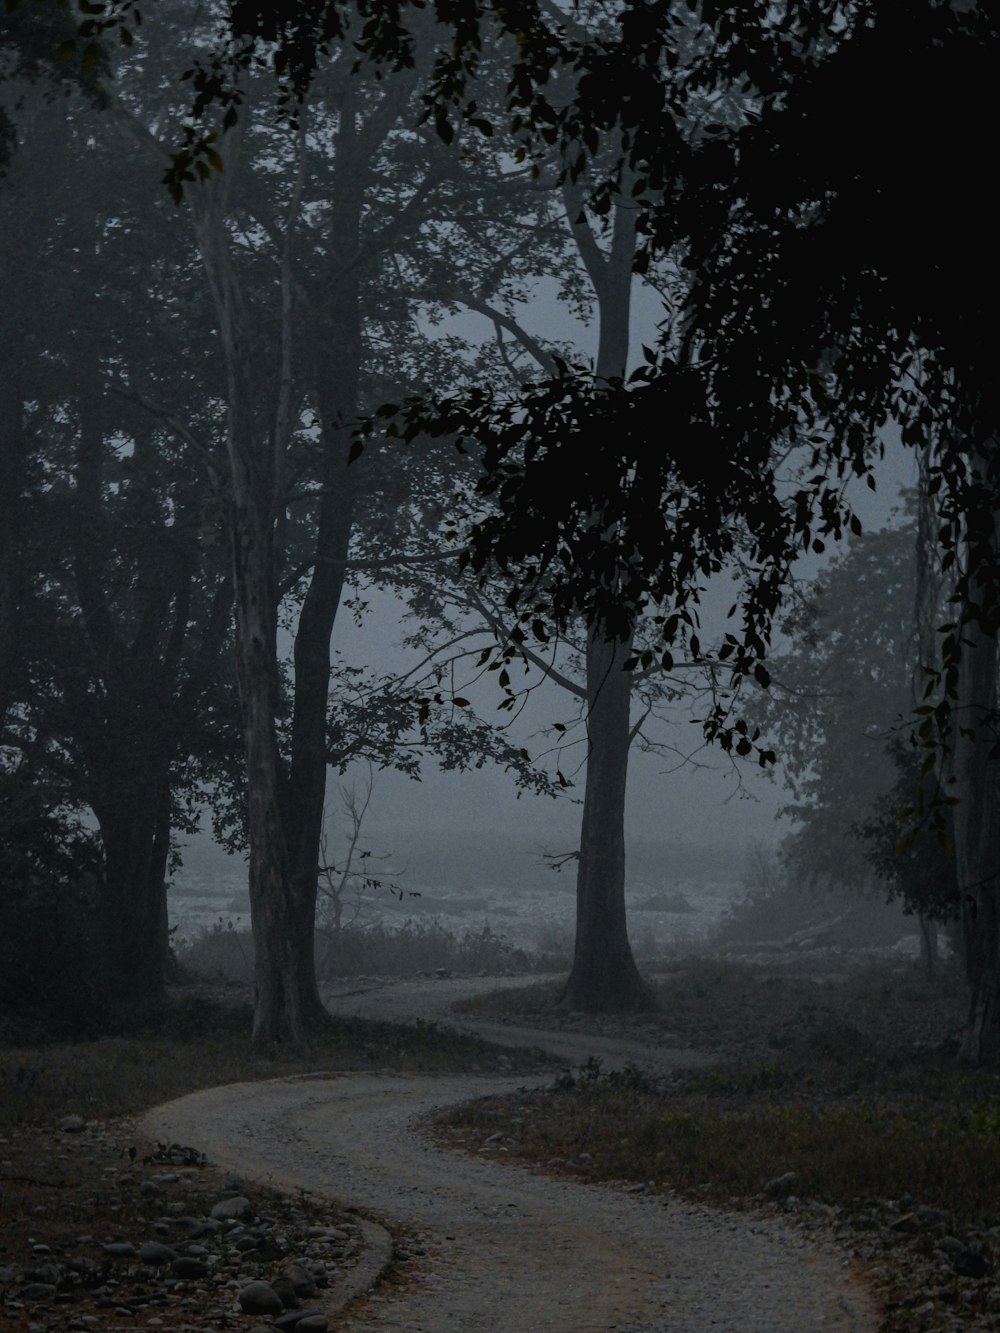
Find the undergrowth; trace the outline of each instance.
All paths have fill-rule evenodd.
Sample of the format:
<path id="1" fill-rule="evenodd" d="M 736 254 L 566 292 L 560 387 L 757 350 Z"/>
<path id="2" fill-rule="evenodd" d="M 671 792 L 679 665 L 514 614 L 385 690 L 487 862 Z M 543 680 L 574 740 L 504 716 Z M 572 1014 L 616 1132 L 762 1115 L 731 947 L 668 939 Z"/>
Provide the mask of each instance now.
<path id="1" fill-rule="evenodd" d="M 537 1052 L 498 1050 L 478 1038 L 429 1023 L 387 1024 L 356 1018 L 333 1019 L 311 1035 L 308 1055 L 297 1055 L 278 1048 L 259 1053 L 249 1046 L 252 1014 L 248 1005 L 231 1005 L 196 997 L 171 1003 L 153 1026 L 141 1035 L 92 1041 L 0 1048 L 0 1135 L 8 1127 L 48 1124 L 70 1113 L 100 1120 L 126 1116 L 202 1088 L 228 1083 L 312 1073 L 390 1069 L 406 1072 L 462 1072 L 493 1068 L 502 1060 L 504 1069 L 537 1070 L 542 1059 Z"/>
<path id="2" fill-rule="evenodd" d="M 348 925 L 337 931 L 316 932 L 317 971 L 321 984 L 341 978 L 365 975 L 396 976 L 441 970 L 463 973 L 509 973 L 531 971 L 536 960 L 488 925 L 456 933 L 438 920 L 408 920 L 396 928 L 380 922 Z M 177 949 L 178 964 L 193 976 L 248 984 L 253 978 L 253 947 L 250 932 L 222 920 Z"/>
<path id="3" fill-rule="evenodd" d="M 593 1180 L 634 1182 L 728 1205 L 758 1201 L 776 1192 L 854 1212 L 873 1199 L 936 1207 L 971 1226 L 1000 1226 L 1000 1205 L 995 1186 L 1000 1173 L 1000 1078 L 963 1075 L 950 1088 L 951 1100 L 918 1104 L 911 1096 L 897 1102 L 881 1093 L 822 1099 L 793 1079 L 781 1079 L 784 1096 L 775 1099 L 773 1077 L 733 1070 L 691 1076 L 666 1088 L 655 1089 L 639 1070 L 604 1076 L 591 1060 L 575 1078 L 563 1076 L 552 1089 L 476 1101 L 450 1111 L 439 1122 L 446 1135 L 472 1136 L 473 1144 L 502 1139 L 507 1155 Z"/>

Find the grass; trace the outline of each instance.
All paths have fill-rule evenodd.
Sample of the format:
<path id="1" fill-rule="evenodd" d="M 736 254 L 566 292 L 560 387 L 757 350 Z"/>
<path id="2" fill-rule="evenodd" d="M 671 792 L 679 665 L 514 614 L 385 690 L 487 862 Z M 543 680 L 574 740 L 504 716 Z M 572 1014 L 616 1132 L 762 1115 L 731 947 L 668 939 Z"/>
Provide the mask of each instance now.
<path id="1" fill-rule="evenodd" d="M 535 1097 L 512 1150 L 530 1160 L 578 1163 L 581 1150 L 590 1154 L 586 1174 L 593 1178 L 638 1181 L 720 1199 L 758 1197 L 769 1180 L 793 1171 L 796 1194 L 830 1205 L 847 1206 L 860 1197 L 915 1198 L 979 1225 L 1000 1225 L 1000 1076 L 964 1070 L 955 1059 L 964 988 L 950 973 L 929 981 L 914 969 L 875 967 L 833 977 L 789 976 L 711 959 L 695 959 L 673 967 L 655 983 L 659 1012 L 642 1018 L 645 1027 L 671 1043 L 726 1053 L 721 1064 L 676 1076 L 656 1087 L 637 1070 L 607 1077 L 590 1065 L 567 1087 Z M 538 1019 L 554 996 L 554 987 L 492 993 L 465 1006 L 471 1011 Z M 525 1102 L 520 1099 L 459 1108 L 452 1123 L 461 1129 L 496 1128 L 497 1119 L 525 1117 Z"/>
<path id="2" fill-rule="evenodd" d="M 483 1100 L 457 1109 L 448 1116 L 449 1129 L 487 1136 L 506 1133 L 508 1153 L 530 1163 L 559 1164 L 559 1169 L 594 1180 L 638 1182 L 723 1204 L 760 1201 L 772 1193 L 787 1194 L 849 1212 L 865 1208 L 872 1199 L 945 1210 L 958 1227 L 1000 1227 L 1000 1133 L 1000 1088 L 994 1085 L 965 1105 L 916 1108 L 879 1100 L 834 1101 L 824 1104 L 792 1097 L 773 1102 L 762 1087 L 737 1097 L 706 1094 L 695 1086 L 654 1093 L 603 1078 L 578 1080 L 571 1089 Z"/>
<path id="3" fill-rule="evenodd" d="M 139 1036 L 81 1042 L 0 1048 L 0 1134 L 15 1126 L 42 1126 L 69 1114 L 104 1120 L 133 1115 L 159 1103 L 208 1086 L 304 1073 L 390 1068 L 406 1072 L 464 1072 L 496 1067 L 499 1058 L 515 1071 L 538 1068 L 538 1054 L 497 1049 L 479 1039 L 431 1024 L 380 1024 L 357 1018 L 336 1019 L 313 1037 L 308 1057 L 275 1050 L 261 1056 L 249 1047 L 250 1007 L 194 996 L 174 1001 L 157 1028 Z"/>

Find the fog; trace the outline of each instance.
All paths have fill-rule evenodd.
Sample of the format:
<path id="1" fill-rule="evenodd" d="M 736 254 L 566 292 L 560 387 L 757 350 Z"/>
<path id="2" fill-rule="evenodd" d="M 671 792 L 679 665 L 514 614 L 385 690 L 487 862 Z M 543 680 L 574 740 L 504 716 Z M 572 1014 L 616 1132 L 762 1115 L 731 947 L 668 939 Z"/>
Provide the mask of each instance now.
<path id="1" fill-rule="evenodd" d="M 511 905 L 527 894 L 528 912 L 542 928 L 554 920 L 566 938 L 572 923 L 575 861 L 565 859 L 579 844 L 584 765 L 582 741 L 576 742 L 570 789 L 554 798 L 518 790 L 512 776 L 490 763 L 462 772 L 445 772 L 429 757 L 418 781 L 394 770 L 355 764 L 344 774 L 331 772 L 328 783 L 327 853 L 335 865 L 345 857 L 350 824 L 343 798 L 371 790 L 360 842 L 373 856 L 372 875 L 387 874 L 398 891 L 370 890 L 356 901 L 359 922 L 435 918 L 461 930 L 489 922 L 531 946 L 539 936 L 521 921 L 511 930 Z M 772 860 L 791 826 L 781 813 L 792 797 L 784 779 L 780 750 L 774 767 L 736 760 L 701 742 L 697 708 L 678 709 L 662 735 L 678 748 L 673 757 L 632 751 L 628 772 L 626 884 L 631 905 L 659 891 L 684 894 L 698 915 L 659 917 L 661 944 L 704 940 L 730 903 L 755 887 L 761 859 Z M 244 861 L 212 848 L 207 834 L 189 841 L 169 899 L 173 923 L 184 938 L 220 920 L 248 925 Z M 338 623 L 334 645 L 346 662 L 388 673 L 404 670 L 413 658 L 403 647 L 405 606 L 390 595 L 374 592 L 361 624 L 344 615 Z M 535 757 L 552 745 L 551 724 L 566 716 L 566 695 L 542 683 L 512 723 L 496 709 L 500 694 L 491 676 L 470 691 L 484 717 L 491 714 Z M 851 498 L 867 532 L 899 522 L 904 493 L 915 484 L 914 459 L 888 431 L 876 491 L 856 484 Z M 803 557 L 795 573 L 801 583 L 814 579 L 838 552 L 834 544 L 826 555 Z M 725 592 L 705 597 L 706 621 L 725 615 Z M 449 900 L 463 904 L 460 912 L 449 911 Z M 782 651 L 783 637 L 777 633 L 774 651 Z"/>

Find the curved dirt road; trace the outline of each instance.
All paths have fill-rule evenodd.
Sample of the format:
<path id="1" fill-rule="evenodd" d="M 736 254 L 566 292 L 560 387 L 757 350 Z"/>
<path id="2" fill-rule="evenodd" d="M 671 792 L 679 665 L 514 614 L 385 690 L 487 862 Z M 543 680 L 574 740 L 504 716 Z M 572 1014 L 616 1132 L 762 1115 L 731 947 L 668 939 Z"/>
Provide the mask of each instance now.
<path id="1" fill-rule="evenodd" d="M 679 1047 L 654 1028 L 637 1038 L 632 1024 L 627 1035 L 619 1030 L 607 1035 L 570 1030 L 513 1025 L 455 1013 L 454 1006 L 465 999 L 557 978 L 530 975 L 514 977 L 461 977 L 413 979 L 370 979 L 324 992 L 323 1000 L 331 1014 L 395 1022 L 433 1021 L 473 1034 L 498 1045 L 540 1049 L 574 1071 L 592 1055 L 598 1056 L 605 1071 L 619 1069 L 630 1061 L 654 1073 L 715 1063 L 716 1056 Z"/>
<path id="2" fill-rule="evenodd" d="M 719 1212 L 660 1197 L 629 1194 L 618 1188 L 576 1184 L 435 1147 L 412 1124 L 435 1107 L 524 1085 L 524 1079 L 404 1076 L 384 1074 L 286 1080 L 215 1088 L 160 1107 L 146 1117 L 141 1128 L 150 1138 L 194 1145 L 219 1165 L 279 1186 L 328 1195 L 405 1231 L 424 1252 L 419 1280 L 378 1290 L 336 1327 L 354 1332 L 376 1328 L 421 1333 L 608 1333 L 722 1333 L 874 1333 L 878 1321 L 871 1300 L 841 1255 L 807 1240 L 778 1221 Z"/>

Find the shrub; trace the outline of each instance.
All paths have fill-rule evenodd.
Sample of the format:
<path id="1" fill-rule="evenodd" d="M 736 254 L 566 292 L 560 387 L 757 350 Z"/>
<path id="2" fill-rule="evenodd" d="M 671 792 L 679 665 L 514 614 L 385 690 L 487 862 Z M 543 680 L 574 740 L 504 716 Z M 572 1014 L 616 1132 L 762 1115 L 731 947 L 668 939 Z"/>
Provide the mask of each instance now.
<path id="1" fill-rule="evenodd" d="M 0 775 L 0 986 L 0 1040 L 15 1041 L 87 1036 L 99 1030 L 108 990 L 102 978 L 103 943 L 99 927 L 100 860 L 94 835 L 81 828 L 73 817 L 50 802 L 44 789 L 10 771 Z"/>
<path id="2" fill-rule="evenodd" d="M 343 976 L 372 975 L 396 976 L 441 969 L 458 972 L 505 972 L 530 970 L 533 960 L 488 924 L 458 934 L 437 921 L 409 921 L 394 929 L 383 923 L 347 926 L 338 931 L 318 931 L 316 943 L 317 973 L 322 983 Z M 210 980 L 249 983 L 253 980 L 253 947 L 251 934 L 234 922 L 221 920 L 178 950 L 178 963 L 188 972 Z"/>

